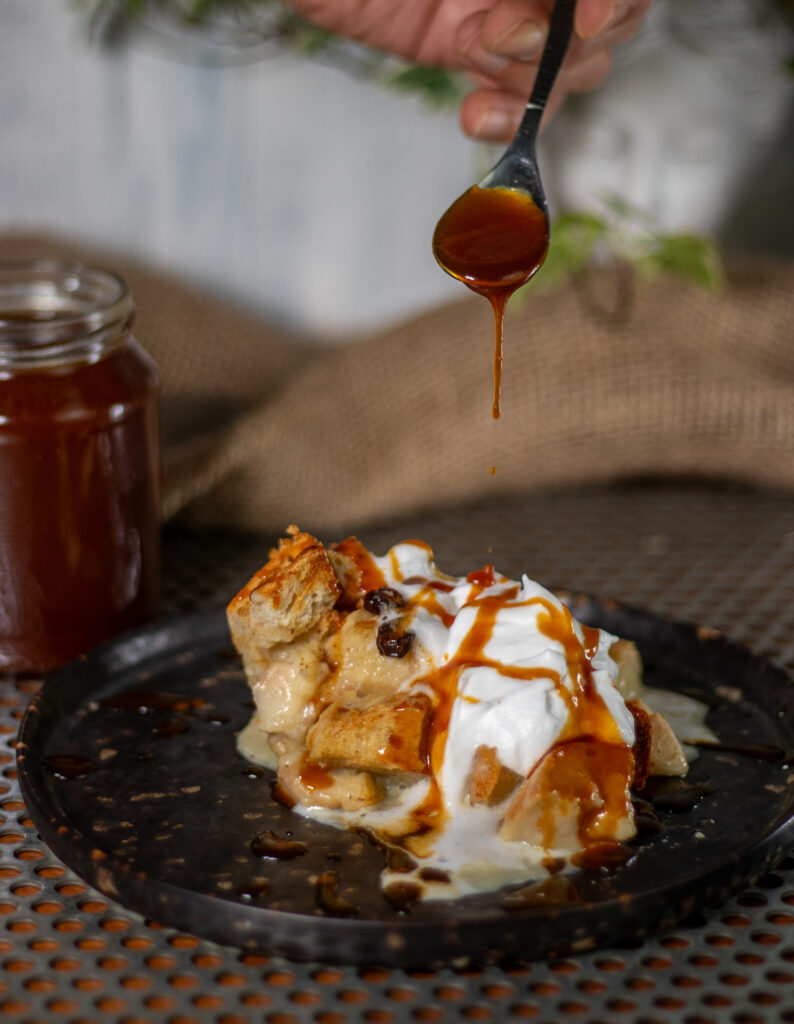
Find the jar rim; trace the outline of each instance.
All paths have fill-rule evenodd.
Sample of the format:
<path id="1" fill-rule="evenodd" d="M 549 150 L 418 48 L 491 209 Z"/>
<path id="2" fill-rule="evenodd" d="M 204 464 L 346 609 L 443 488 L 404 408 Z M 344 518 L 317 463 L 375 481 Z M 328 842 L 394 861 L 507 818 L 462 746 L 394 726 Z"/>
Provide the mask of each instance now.
<path id="1" fill-rule="evenodd" d="M 124 279 L 114 272 L 72 259 L 42 257 L 33 259 L 0 261 L 0 358 L 24 355 L 25 362 L 48 361 L 65 355 L 76 347 L 98 346 L 104 349 L 110 337 L 117 337 L 131 322 L 134 311 L 132 296 Z"/>

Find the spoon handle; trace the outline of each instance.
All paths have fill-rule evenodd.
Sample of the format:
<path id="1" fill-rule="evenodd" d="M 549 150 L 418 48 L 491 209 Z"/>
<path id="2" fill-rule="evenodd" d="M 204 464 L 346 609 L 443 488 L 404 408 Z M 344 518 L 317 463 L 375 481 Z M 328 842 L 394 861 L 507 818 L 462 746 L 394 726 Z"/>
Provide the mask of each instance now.
<path id="1" fill-rule="evenodd" d="M 516 133 L 515 140 L 520 145 L 533 144 L 539 128 L 541 118 L 557 75 L 566 53 L 572 33 L 576 0 L 557 0 L 552 11 L 547 38 L 532 92 L 520 125 Z"/>
<path id="2" fill-rule="evenodd" d="M 557 0 L 552 12 L 547 39 L 528 105 L 544 109 L 555 80 L 568 48 L 572 32 L 576 0 Z"/>

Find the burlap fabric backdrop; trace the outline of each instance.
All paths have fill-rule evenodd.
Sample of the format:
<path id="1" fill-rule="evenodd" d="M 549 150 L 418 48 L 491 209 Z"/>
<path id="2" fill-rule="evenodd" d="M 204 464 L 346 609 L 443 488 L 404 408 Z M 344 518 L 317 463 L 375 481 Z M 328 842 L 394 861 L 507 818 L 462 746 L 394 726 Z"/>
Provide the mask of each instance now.
<path id="1" fill-rule="evenodd" d="M 0 258 L 67 254 L 116 270 L 129 280 L 138 308 L 136 333 L 159 364 L 163 385 L 165 477 L 164 515 L 196 523 L 279 531 L 290 521 L 313 530 L 340 533 L 365 523 L 490 494 L 643 475 L 688 474 L 794 488 L 794 266 L 754 263 L 730 269 L 727 291 L 713 295 L 671 279 L 635 282 L 633 300 L 617 320 L 595 315 L 573 287 L 534 294 L 507 318 L 502 419 L 491 420 L 492 319 L 486 301 L 462 294 L 461 300 L 342 347 L 319 347 L 241 314 L 164 274 L 115 256 L 54 240 L 10 236 L 0 239 Z M 592 283 L 606 305 L 616 282 L 607 276 Z"/>

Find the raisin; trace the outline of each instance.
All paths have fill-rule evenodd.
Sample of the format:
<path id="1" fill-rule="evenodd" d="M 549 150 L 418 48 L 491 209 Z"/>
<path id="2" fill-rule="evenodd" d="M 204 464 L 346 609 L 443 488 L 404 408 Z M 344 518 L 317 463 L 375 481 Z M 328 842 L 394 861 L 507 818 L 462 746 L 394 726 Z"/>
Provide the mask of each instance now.
<path id="1" fill-rule="evenodd" d="M 392 608 L 402 608 L 405 604 L 404 598 L 397 591 L 390 587 L 385 586 L 378 589 L 368 591 L 365 595 L 363 605 L 365 610 L 376 616 L 381 614 L 385 610 Z"/>
<path id="2" fill-rule="evenodd" d="M 410 651 L 414 638 L 414 633 L 402 630 L 400 620 L 390 620 L 379 624 L 376 641 L 379 652 L 384 656 L 402 658 Z"/>

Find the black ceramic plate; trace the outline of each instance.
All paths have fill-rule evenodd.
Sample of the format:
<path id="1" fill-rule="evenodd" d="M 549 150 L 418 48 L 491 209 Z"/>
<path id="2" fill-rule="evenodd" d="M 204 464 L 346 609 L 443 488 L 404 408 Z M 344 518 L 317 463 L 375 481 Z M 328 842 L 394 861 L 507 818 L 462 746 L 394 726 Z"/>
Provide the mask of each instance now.
<path id="1" fill-rule="evenodd" d="M 105 894 L 156 920 L 219 942 L 301 959 L 400 966 L 547 956 L 640 937 L 718 902 L 768 869 L 794 842 L 794 768 L 787 765 L 794 746 L 794 685 L 777 668 L 717 636 L 654 618 L 643 612 L 574 595 L 570 600 L 577 617 L 637 641 L 645 658 L 647 682 L 699 696 L 710 705 L 709 723 L 726 746 L 767 746 L 766 758 L 726 750 L 703 750 L 686 781 L 707 790 L 693 809 L 664 810 L 657 800 L 663 831 L 632 848 L 630 860 L 614 869 L 578 873 L 560 902 L 507 910 L 502 892 L 418 905 L 399 913 L 382 897 L 378 883 L 383 854 L 360 835 L 323 826 L 297 816 L 272 799 L 270 773 L 247 766 L 235 750 L 235 735 L 248 720 L 252 707 L 242 671 L 231 647 L 222 610 L 205 612 L 125 637 L 74 663 L 49 680 L 31 704 L 20 731 L 19 773 L 29 812 L 44 839 L 67 865 Z M 267 830 L 305 844 L 307 852 L 288 860 L 264 859 L 251 850 L 252 839 Z M 317 877 L 337 874 L 339 905 L 318 900 Z"/>

